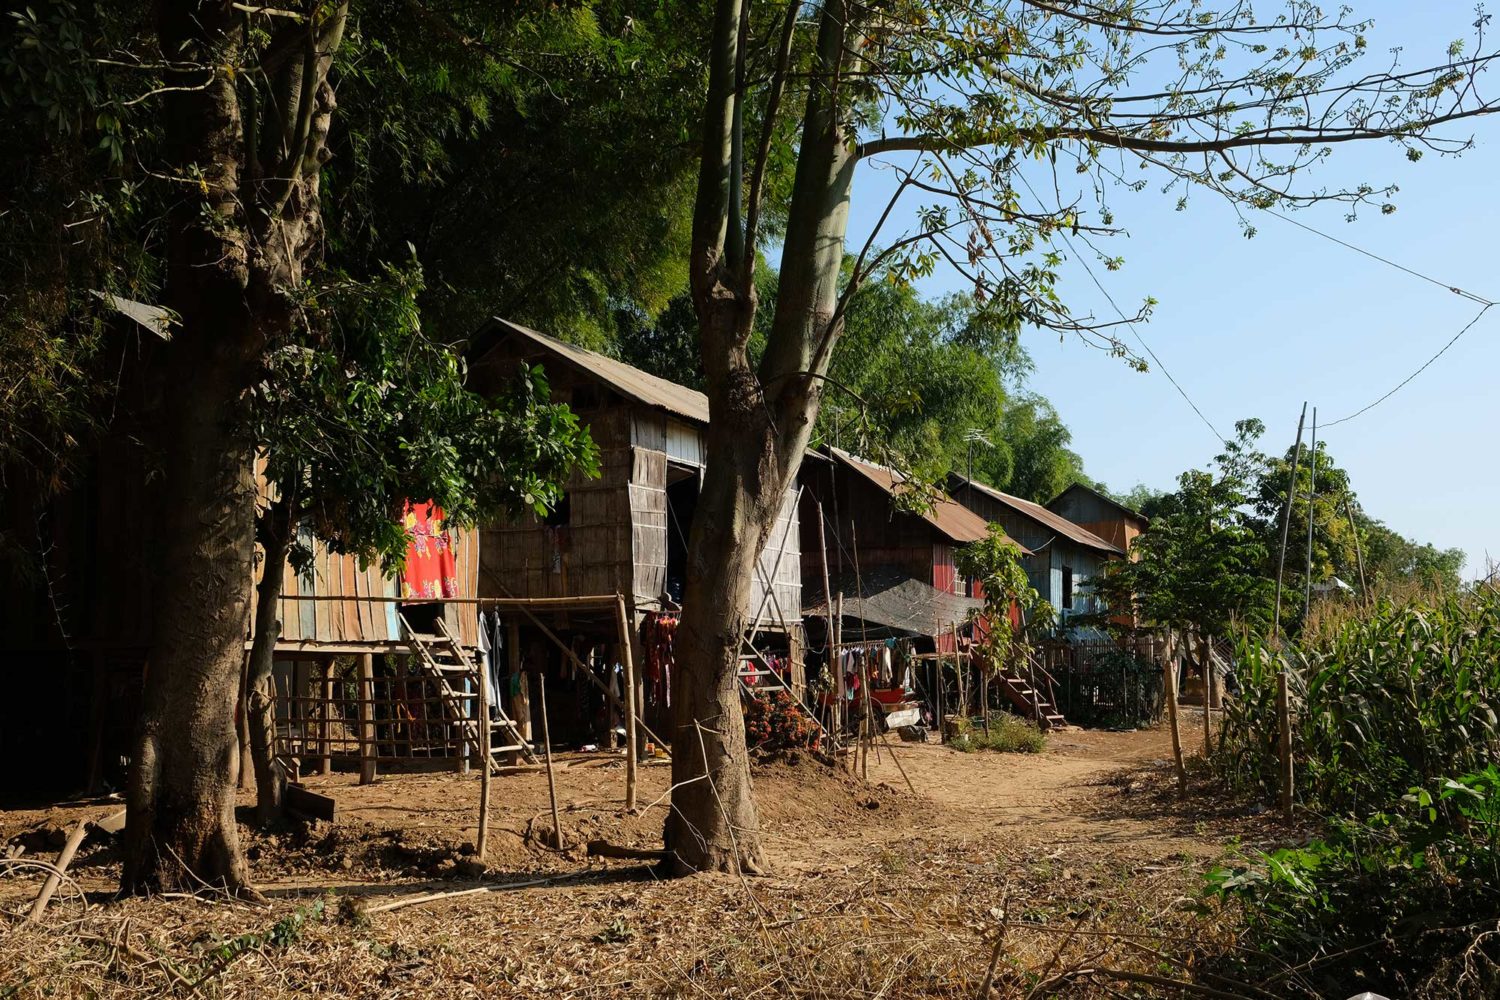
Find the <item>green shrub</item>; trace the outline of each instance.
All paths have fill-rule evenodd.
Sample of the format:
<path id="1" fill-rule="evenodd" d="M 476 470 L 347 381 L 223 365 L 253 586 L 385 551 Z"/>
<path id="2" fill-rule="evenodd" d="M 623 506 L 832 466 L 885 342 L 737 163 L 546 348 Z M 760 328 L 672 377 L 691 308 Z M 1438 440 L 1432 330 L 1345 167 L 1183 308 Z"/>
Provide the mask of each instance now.
<path id="1" fill-rule="evenodd" d="M 1045 747 L 1045 737 L 1034 723 L 1006 714 L 992 715 L 989 732 L 985 732 L 982 725 L 970 725 L 949 741 L 949 746 L 961 752 L 970 752 L 982 750 L 1017 753 L 1038 753 Z"/>
<path id="2" fill-rule="evenodd" d="M 1360 990 L 1413 998 L 1491 998 L 1500 994 L 1500 770 L 1493 764 L 1477 774 L 1411 789 L 1396 812 L 1377 814 L 1365 822 L 1334 821 L 1325 836 L 1302 847 L 1259 853 L 1247 864 L 1219 868 L 1207 874 L 1209 896 L 1241 904 L 1246 921 L 1245 948 L 1225 960 L 1234 976 L 1257 982 L 1279 996 L 1339 996 Z"/>

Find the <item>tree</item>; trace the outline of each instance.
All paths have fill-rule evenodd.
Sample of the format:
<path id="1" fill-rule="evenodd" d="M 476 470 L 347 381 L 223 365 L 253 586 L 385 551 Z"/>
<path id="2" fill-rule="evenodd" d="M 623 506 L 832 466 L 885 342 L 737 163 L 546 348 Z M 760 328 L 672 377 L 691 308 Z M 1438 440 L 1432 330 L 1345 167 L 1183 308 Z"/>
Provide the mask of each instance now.
<path id="1" fill-rule="evenodd" d="M 715 0 L 706 56 L 709 67 L 689 269 L 712 419 L 701 516 L 694 525 L 673 695 L 676 712 L 673 806 L 664 835 L 681 871 L 763 866 L 735 680 L 753 568 L 812 433 L 851 300 L 875 272 L 910 281 L 944 264 L 962 275 L 1016 327 L 1041 326 L 1095 338 L 1106 350 L 1125 353 L 1104 323 L 1071 314 L 1053 289 L 1060 255 L 1048 245 L 1063 230 L 1087 242 L 1115 231 L 1103 191 L 1129 156 L 1165 171 L 1171 183 L 1208 187 L 1244 205 L 1303 204 L 1330 197 L 1361 205 L 1384 195 L 1371 188 L 1296 194 L 1289 185 L 1336 144 L 1361 138 L 1395 138 L 1414 152 L 1444 145 L 1434 126 L 1493 110 L 1468 85 L 1492 57 L 1451 58 L 1434 70 L 1345 80 L 1339 75 L 1363 48 L 1362 25 L 1299 0 L 1275 20 L 1260 24 L 1245 3 L 1217 16 L 1189 3 L 1111 0 L 1074 9 L 1039 0 L 873 4 L 844 0 L 804 5 Z M 855 169 L 862 162 L 884 165 L 897 183 L 880 219 L 888 222 L 902 196 L 932 198 L 912 232 L 871 236 L 844 271 L 845 244 Z M 749 350 L 759 305 L 755 277 L 769 163 L 794 154 L 775 310 L 758 361 Z M 1039 167 L 1052 201 L 1022 195 Z M 777 145 L 784 116 L 798 121 L 794 146 Z M 1077 199 L 1067 179 L 1075 169 L 1084 180 Z M 1082 194 L 1096 199 L 1098 215 L 1087 214 Z"/>
<path id="2" fill-rule="evenodd" d="M 449 0 L 374 0 L 354 6 L 317 0 L 284 8 L 163 0 L 156 8 L 65 2 L 6 12 L 0 56 L 1 217 L 0 461 L 26 463 L 56 491 L 67 487 L 67 462 L 86 431 L 109 421 L 119 360 L 100 351 L 106 319 L 94 290 L 165 305 L 173 317 L 172 337 L 148 362 L 170 386 L 168 412 L 149 443 L 171 501 L 150 527 L 162 533 L 158 635 L 150 655 L 142 739 L 134 759 L 126 888 L 247 884 L 233 823 L 229 763 L 238 747 L 230 725 L 250 599 L 254 506 L 250 469 L 257 438 L 256 391 L 288 370 L 288 347 L 342 354 L 343 345 L 312 337 L 341 329 L 323 293 L 344 286 L 374 287 L 415 247 L 429 281 L 418 303 L 445 343 L 470 332 L 472 318 L 497 308 L 579 338 L 589 338 L 622 302 L 653 311 L 685 280 L 689 149 L 681 138 L 700 70 L 680 53 L 693 28 L 660 6 L 625 3 L 479 5 Z M 326 389 L 317 379 L 294 381 L 300 392 Z M 330 531 L 340 520 L 313 514 Z"/>
<path id="3" fill-rule="evenodd" d="M 257 513 L 257 536 L 264 553 L 247 683 L 249 733 L 256 780 L 258 816 L 263 824 L 280 819 L 284 777 L 272 760 L 274 702 L 270 684 L 280 623 L 276 619 L 286 563 L 300 570 L 312 554 L 308 542 L 316 536 L 333 552 L 379 561 L 392 576 L 403 568 L 410 539 L 400 517 L 407 502 L 430 502 L 442 511 L 445 525 L 461 529 L 495 516 L 513 516 L 526 508 L 543 515 L 560 498 L 562 485 L 574 468 L 597 472 L 597 450 L 569 408 L 550 403 L 541 370 L 518 369 L 512 390 L 488 401 L 466 389 L 461 359 L 422 331 L 417 303 L 421 273 L 389 267 L 379 281 L 364 283 L 331 274 L 329 286 L 304 295 L 305 315 L 325 320 L 332 327 L 299 331 L 295 340 L 272 350 L 254 395 L 252 423 L 272 494 Z"/>
<path id="4" fill-rule="evenodd" d="M 157 10 L 164 152 L 161 169 L 178 193 L 167 216 L 163 300 L 180 322 L 164 355 L 169 394 L 161 423 L 166 500 L 160 513 L 163 540 L 153 639 L 129 784 L 123 883 L 127 891 L 153 887 L 195 889 L 208 882 L 238 893 L 249 886 L 235 824 L 231 765 L 237 754 L 234 715 L 250 602 L 248 572 L 253 554 L 254 497 L 248 407 L 266 345 L 285 339 L 295 322 L 294 292 L 302 286 L 308 260 L 323 238 L 319 185 L 336 103 L 328 77 L 348 20 L 348 3 L 317 3 L 290 17 L 264 7 L 249 15 L 231 3 L 163 0 Z"/>
<path id="5" fill-rule="evenodd" d="M 963 547 L 956 555 L 955 564 L 959 573 L 980 585 L 985 605 L 984 626 L 980 633 L 979 651 L 987 672 L 992 676 L 1024 661 L 1030 646 L 1030 639 L 1050 630 L 1053 620 L 1053 606 L 1031 586 L 1016 543 L 1006 535 L 1000 526 L 991 524 L 987 538 Z M 1020 621 L 1012 621 L 1013 612 Z"/>
<path id="6" fill-rule="evenodd" d="M 1264 427 L 1257 419 L 1237 422 L 1235 437 L 1216 458 L 1214 471 L 1190 470 L 1179 476 L 1179 488 L 1163 500 L 1150 526 L 1132 545 L 1133 560 L 1116 562 L 1094 586 L 1109 607 L 1132 607 L 1141 621 L 1196 633 L 1200 636 L 1223 635 L 1235 626 L 1258 626 L 1269 620 L 1272 585 L 1264 570 L 1267 551 L 1263 535 L 1248 511 L 1252 490 L 1260 480 L 1266 458 L 1253 447 Z"/>

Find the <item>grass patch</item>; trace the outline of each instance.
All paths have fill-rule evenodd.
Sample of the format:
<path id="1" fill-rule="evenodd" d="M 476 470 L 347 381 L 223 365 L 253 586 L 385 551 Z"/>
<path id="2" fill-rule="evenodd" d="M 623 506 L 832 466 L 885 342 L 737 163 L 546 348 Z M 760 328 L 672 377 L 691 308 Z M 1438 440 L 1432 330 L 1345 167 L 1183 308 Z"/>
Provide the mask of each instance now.
<path id="1" fill-rule="evenodd" d="M 988 751 L 1018 753 L 1038 753 L 1045 747 L 1045 737 L 1034 723 L 1009 715 L 1002 714 L 992 716 L 989 731 L 985 732 L 982 727 L 967 726 L 947 744 L 958 752 Z"/>

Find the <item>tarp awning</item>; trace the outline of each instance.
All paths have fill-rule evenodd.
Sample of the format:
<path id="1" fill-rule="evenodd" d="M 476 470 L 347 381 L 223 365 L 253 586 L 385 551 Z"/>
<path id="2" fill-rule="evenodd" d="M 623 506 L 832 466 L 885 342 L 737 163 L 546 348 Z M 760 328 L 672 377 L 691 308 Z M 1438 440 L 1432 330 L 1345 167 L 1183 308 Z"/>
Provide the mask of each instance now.
<path id="1" fill-rule="evenodd" d="M 845 618 L 851 618 L 906 634 L 932 636 L 945 632 L 955 623 L 962 625 L 975 612 L 984 609 L 983 600 L 946 593 L 892 568 L 882 567 L 864 573 L 859 588 L 854 574 L 845 574 L 832 581 L 834 596 L 843 595 L 843 613 Z M 828 615 L 828 604 L 821 599 L 804 607 L 804 617 L 822 619 Z"/>

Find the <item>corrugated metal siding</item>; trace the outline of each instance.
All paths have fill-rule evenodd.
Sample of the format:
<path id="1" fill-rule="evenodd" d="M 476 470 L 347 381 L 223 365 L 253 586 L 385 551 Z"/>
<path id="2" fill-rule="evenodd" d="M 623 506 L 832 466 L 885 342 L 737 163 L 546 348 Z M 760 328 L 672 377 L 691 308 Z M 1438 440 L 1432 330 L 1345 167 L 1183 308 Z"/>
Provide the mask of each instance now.
<path id="1" fill-rule="evenodd" d="M 706 463 L 706 452 L 704 446 L 703 435 L 699 428 L 668 417 L 665 422 L 665 437 L 664 448 L 668 459 L 696 467 L 703 467 Z"/>
<path id="2" fill-rule="evenodd" d="M 399 605 L 386 600 L 372 601 L 361 598 L 394 598 L 400 596 L 399 581 L 384 576 L 377 562 L 361 569 L 355 557 L 335 554 L 314 539 L 312 561 L 299 573 L 285 566 L 278 616 L 282 624 L 281 645 L 394 643 L 401 641 L 398 617 Z M 479 532 L 471 529 L 452 533 L 460 597 L 476 597 L 478 589 Z M 471 645 L 477 641 L 477 624 L 473 613 L 456 612 L 451 618 L 458 627 L 458 638 Z M 343 600 L 297 600 L 308 595 Z M 264 571 L 258 566 L 255 579 Z"/>

